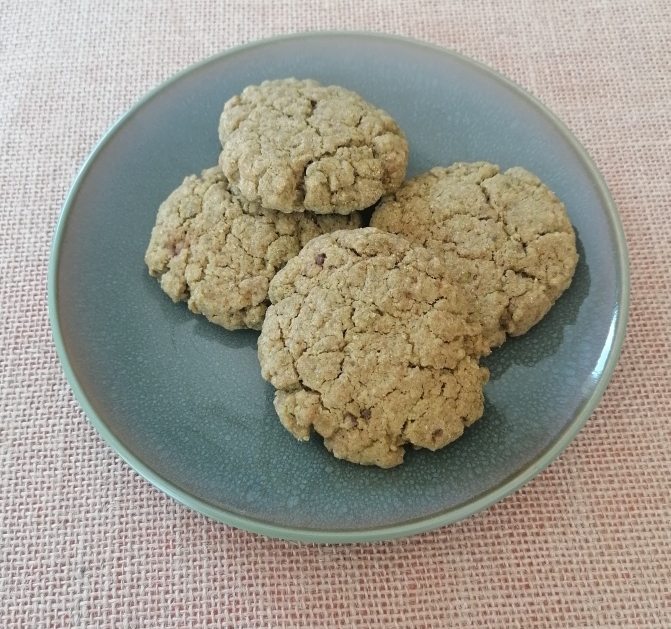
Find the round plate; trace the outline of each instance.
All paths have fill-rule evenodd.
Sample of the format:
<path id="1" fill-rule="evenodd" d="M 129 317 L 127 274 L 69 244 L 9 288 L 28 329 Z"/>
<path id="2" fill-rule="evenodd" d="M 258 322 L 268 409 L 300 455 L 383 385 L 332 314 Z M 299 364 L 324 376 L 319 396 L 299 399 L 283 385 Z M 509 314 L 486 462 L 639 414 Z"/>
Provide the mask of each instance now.
<path id="1" fill-rule="evenodd" d="M 451 523 L 489 506 L 529 481 L 562 451 L 591 415 L 614 369 L 624 335 L 628 306 L 628 270 L 626 246 L 619 218 L 605 184 L 585 151 L 557 118 L 526 92 L 482 65 L 444 49 L 397 37 L 356 33 L 312 33 L 267 40 L 230 50 L 185 70 L 146 96 L 115 124 L 89 157 L 68 195 L 55 235 L 49 273 L 49 306 L 55 341 L 67 377 L 87 416 L 109 444 L 140 474 L 187 506 L 230 525 L 276 537 L 319 542 L 367 541 L 409 535 Z M 576 229 L 580 259 L 572 286 L 540 324 L 524 337 L 509 340 L 484 361 L 491 371 L 484 416 L 459 440 L 438 452 L 408 451 L 404 465 L 387 471 L 334 460 L 317 437 L 301 444 L 282 428 L 272 406 L 273 388 L 262 380 L 256 354 L 256 331 L 227 332 L 171 302 L 147 272 L 143 258 L 159 204 L 190 174 L 216 164 L 220 147 L 216 127 L 225 101 L 251 83 L 292 76 L 343 85 L 390 113 L 405 131 L 411 149 L 408 176 L 456 161 L 487 160 L 506 168 L 520 164 L 540 176 L 562 199 Z"/>

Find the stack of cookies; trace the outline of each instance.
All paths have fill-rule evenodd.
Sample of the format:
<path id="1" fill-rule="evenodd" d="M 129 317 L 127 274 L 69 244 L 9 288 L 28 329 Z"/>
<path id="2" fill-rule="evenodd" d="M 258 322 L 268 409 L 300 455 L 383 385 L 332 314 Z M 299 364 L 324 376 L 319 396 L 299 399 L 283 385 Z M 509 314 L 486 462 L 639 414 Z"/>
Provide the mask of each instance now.
<path id="1" fill-rule="evenodd" d="M 275 407 L 283 425 L 301 441 L 316 430 L 334 456 L 359 464 L 391 467 L 402 463 L 405 444 L 436 450 L 455 440 L 483 414 L 483 388 L 489 372 L 477 362 L 511 335 L 523 334 L 542 318 L 570 283 L 577 261 L 574 233 L 562 203 L 540 180 L 520 167 L 501 173 L 497 167 L 483 162 L 440 167 L 404 182 L 409 148 L 401 129 L 389 115 L 352 92 L 337 86 L 324 87 L 312 80 L 285 79 L 249 87 L 226 103 L 218 126 L 222 148 L 218 166 L 189 177 L 161 205 L 144 261 L 173 301 L 186 301 L 191 310 L 228 329 L 261 328 L 258 346 L 262 376 L 276 387 Z M 377 204 L 368 228 L 364 226 L 360 212 Z"/>

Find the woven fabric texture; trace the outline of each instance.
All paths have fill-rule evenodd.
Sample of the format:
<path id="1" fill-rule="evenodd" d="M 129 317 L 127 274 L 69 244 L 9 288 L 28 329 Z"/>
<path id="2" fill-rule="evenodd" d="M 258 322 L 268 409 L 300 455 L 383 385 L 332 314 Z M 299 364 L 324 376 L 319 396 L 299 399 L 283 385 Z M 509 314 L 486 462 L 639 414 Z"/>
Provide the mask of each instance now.
<path id="1" fill-rule="evenodd" d="M 666 0 L 560 1 L 409 0 L 396 2 L 349 0 L 286 0 L 65 2 L 0 0 L 0 395 L 0 625 L 9 629 L 73 627 L 353 627 L 570 628 L 671 627 L 671 263 L 671 34 L 671 7 Z M 46 303 L 47 268 L 53 231 L 65 196 L 82 162 L 108 127 L 144 93 L 191 63 L 235 45 L 278 34 L 317 29 L 357 29 L 402 34 L 458 50 L 490 66 L 529 90 L 551 108 L 584 144 L 605 177 L 621 214 L 631 255 L 632 305 L 627 337 L 620 362 L 603 400 L 581 433 L 556 462 L 524 488 L 486 511 L 461 523 L 412 538 L 376 544 L 341 546 L 298 544 L 269 539 L 221 525 L 184 508 L 142 479 L 115 455 L 88 422 L 67 385 L 52 342 Z"/>

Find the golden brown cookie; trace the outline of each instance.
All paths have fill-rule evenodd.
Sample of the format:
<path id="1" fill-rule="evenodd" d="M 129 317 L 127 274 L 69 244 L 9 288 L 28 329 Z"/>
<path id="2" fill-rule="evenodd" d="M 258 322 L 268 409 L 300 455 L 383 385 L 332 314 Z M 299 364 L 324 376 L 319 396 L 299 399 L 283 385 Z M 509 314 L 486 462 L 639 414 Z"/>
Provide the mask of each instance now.
<path id="1" fill-rule="evenodd" d="M 323 86 L 313 80 L 292 79 L 266 81 L 258 86 L 250 86 L 226 103 L 220 120 L 219 135 L 223 147 L 219 162 L 225 174 L 239 193 L 249 200 L 280 211 L 347 214 L 374 205 L 383 195 L 395 191 L 404 179 L 408 155 L 408 146 L 403 133 L 393 119 L 384 111 L 375 107 L 353 92 L 337 86 Z"/>
<path id="2" fill-rule="evenodd" d="M 405 237 L 415 244 L 425 246 L 441 256 L 457 281 L 476 298 L 484 336 L 491 348 L 498 346 L 510 335 L 523 335 L 544 316 L 571 282 L 578 259 L 574 232 L 563 204 L 537 177 L 522 168 L 512 168 L 501 174 L 497 166 L 483 162 L 457 163 L 447 168 L 437 168 L 405 182 L 393 196 L 384 200 L 372 216 L 370 225 Z"/>
<path id="3" fill-rule="evenodd" d="M 313 240 L 271 280 L 269 295 L 273 304 L 269 307 L 258 343 L 262 375 L 276 387 L 275 407 L 284 426 L 298 439 L 307 440 L 312 429 L 324 437 L 325 446 L 337 457 L 361 464 L 391 467 L 402 463 L 405 443 L 435 451 L 459 437 L 465 428 L 481 417 L 483 410 L 483 388 L 489 373 L 476 362 L 484 348 L 479 324 L 469 322 L 472 305 L 459 287 L 454 285 L 442 263 L 426 249 L 415 247 L 401 237 L 370 228 L 333 232 Z"/>
<path id="4" fill-rule="evenodd" d="M 310 212 L 291 215 L 261 208 L 258 204 L 248 202 L 231 191 L 229 183 L 218 166 L 203 172 L 201 177 L 189 176 L 160 206 L 145 258 L 150 274 L 159 278 L 162 289 L 175 301 L 187 301 L 191 311 L 205 315 L 212 322 L 231 330 L 246 327 L 260 329 L 268 303 L 268 286 L 275 273 L 311 239 L 322 234 L 341 229 L 352 229 L 360 226 L 360 216 L 317 216 Z"/>

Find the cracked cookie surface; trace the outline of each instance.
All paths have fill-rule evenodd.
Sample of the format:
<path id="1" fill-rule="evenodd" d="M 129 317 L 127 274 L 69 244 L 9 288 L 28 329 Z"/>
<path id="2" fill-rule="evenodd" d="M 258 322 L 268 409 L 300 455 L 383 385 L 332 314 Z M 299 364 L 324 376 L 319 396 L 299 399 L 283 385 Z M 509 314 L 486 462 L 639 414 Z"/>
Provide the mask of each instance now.
<path id="1" fill-rule="evenodd" d="M 408 155 L 408 143 L 396 122 L 384 111 L 375 107 L 353 92 L 337 86 L 323 86 L 313 80 L 284 79 L 264 82 L 260 85 L 247 87 L 243 92 L 227 101 L 220 119 L 219 136 L 223 147 L 219 161 L 224 173 L 242 196 L 266 207 L 286 212 L 347 213 L 371 206 L 383 196 L 397 189 L 405 177 Z"/>
<path id="2" fill-rule="evenodd" d="M 457 438 L 483 414 L 483 388 L 489 373 L 476 362 L 483 348 L 479 324 L 469 322 L 472 305 L 439 260 L 426 249 L 412 246 L 406 239 L 371 228 L 335 232 L 314 239 L 273 278 L 269 292 L 271 301 L 258 343 L 262 375 L 276 387 L 274 405 L 284 426 L 300 440 L 308 440 L 312 429 L 324 437 L 325 446 L 337 457 L 361 464 L 388 468 L 403 463 L 404 443 L 436 451 Z"/>
<path id="3" fill-rule="evenodd" d="M 212 322 L 231 330 L 245 327 L 260 329 L 268 304 L 268 286 L 271 279 L 310 239 L 325 233 L 341 229 L 352 229 L 360 226 L 360 216 L 317 216 L 309 212 L 291 215 L 264 209 L 260 205 L 248 202 L 231 191 L 228 181 L 219 167 L 204 170 L 201 176 L 191 175 L 160 205 L 145 258 L 150 274 L 158 278 L 162 289 L 175 301 L 187 301 L 190 310 L 204 315 Z"/>
<path id="4" fill-rule="evenodd" d="M 484 162 L 457 163 L 447 168 L 437 168 L 405 182 L 395 194 L 382 202 L 372 216 L 371 225 L 405 237 L 414 243 L 428 248 L 441 256 L 457 281 L 476 299 L 484 337 L 492 348 L 504 342 L 507 334 L 515 336 L 523 334 L 540 321 L 571 282 L 578 259 L 574 232 L 563 203 L 535 176 L 519 166 L 501 173 L 497 166 Z"/>

